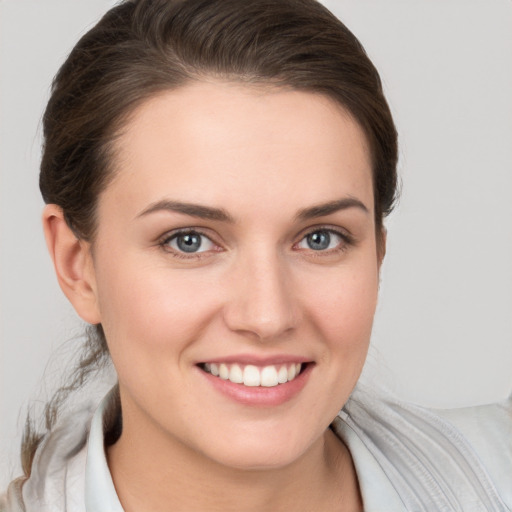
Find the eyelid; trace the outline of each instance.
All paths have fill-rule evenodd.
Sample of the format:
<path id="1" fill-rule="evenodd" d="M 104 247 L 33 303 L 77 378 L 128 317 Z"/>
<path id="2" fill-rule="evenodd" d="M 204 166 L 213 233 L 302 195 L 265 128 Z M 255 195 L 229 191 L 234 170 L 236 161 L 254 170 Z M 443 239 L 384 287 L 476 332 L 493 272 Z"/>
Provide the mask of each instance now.
<path id="1" fill-rule="evenodd" d="M 321 225 L 310 226 L 299 233 L 296 241 L 293 245 L 294 248 L 308 236 L 316 232 L 325 231 L 339 236 L 342 240 L 339 247 L 323 250 L 318 250 L 297 248 L 298 250 L 310 253 L 314 253 L 314 255 L 320 257 L 323 255 L 327 255 L 343 251 L 356 244 L 356 239 L 349 231 L 339 226 L 320 224 Z"/>
<path id="2" fill-rule="evenodd" d="M 174 229 L 166 232 L 156 240 L 157 245 L 166 252 L 180 258 L 190 259 L 205 257 L 214 252 L 220 252 L 224 250 L 223 245 L 217 241 L 218 237 L 208 229 L 191 226 L 187 226 Z M 326 231 L 334 234 L 338 236 L 342 239 L 341 247 L 334 248 L 321 251 L 317 251 L 305 249 L 298 249 L 302 251 L 314 252 L 318 255 L 327 254 L 346 249 L 351 245 L 355 245 L 357 241 L 353 235 L 345 228 L 339 226 L 327 224 L 317 224 L 319 225 L 309 226 L 304 229 L 297 235 L 296 240 L 293 244 L 293 249 L 307 236 L 318 231 Z M 197 252 L 186 253 L 172 248 L 168 245 L 170 241 L 178 236 L 191 233 L 197 234 L 206 238 L 215 246 L 213 249 Z"/>
<path id="3" fill-rule="evenodd" d="M 205 229 L 197 227 L 191 227 L 187 226 L 187 227 L 178 228 L 167 232 L 165 234 L 158 238 L 157 243 L 165 252 L 179 258 L 190 259 L 205 257 L 206 256 L 213 251 L 218 253 L 223 247 L 217 242 L 211 234 L 207 233 Z M 209 240 L 214 247 L 216 248 L 203 251 L 186 253 L 186 252 L 175 249 L 169 246 L 169 243 L 180 235 L 186 235 L 188 234 L 196 234 Z"/>
<path id="4" fill-rule="evenodd" d="M 309 235 L 318 231 L 325 231 L 333 233 L 338 235 L 347 241 L 354 242 L 355 244 L 355 238 L 350 231 L 346 229 L 339 226 L 327 224 L 320 224 L 318 225 L 310 226 L 301 231 L 297 236 L 297 241 L 301 241 L 305 237 Z"/>

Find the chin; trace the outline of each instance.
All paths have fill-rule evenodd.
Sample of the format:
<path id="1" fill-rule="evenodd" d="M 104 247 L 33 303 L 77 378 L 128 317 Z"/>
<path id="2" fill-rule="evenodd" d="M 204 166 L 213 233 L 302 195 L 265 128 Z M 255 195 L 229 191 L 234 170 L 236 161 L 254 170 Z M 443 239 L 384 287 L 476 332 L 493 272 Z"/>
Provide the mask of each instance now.
<path id="1" fill-rule="evenodd" d="M 256 471 L 260 470 L 279 469 L 286 467 L 299 460 L 315 441 L 292 439 L 290 435 L 283 435 L 277 436 L 273 433 L 265 433 L 264 435 L 238 436 L 235 440 L 232 436 L 219 446 L 210 446 L 206 455 L 220 464 L 227 467 L 239 470 Z"/>

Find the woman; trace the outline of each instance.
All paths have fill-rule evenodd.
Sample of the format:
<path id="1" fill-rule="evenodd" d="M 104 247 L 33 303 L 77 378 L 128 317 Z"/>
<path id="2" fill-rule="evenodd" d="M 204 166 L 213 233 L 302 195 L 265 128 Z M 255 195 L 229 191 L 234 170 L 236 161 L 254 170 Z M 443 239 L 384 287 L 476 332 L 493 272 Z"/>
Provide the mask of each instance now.
<path id="1" fill-rule="evenodd" d="M 511 465 L 505 448 L 511 426 L 505 408 L 489 407 L 484 426 L 497 432 L 491 444 L 480 447 L 471 428 L 462 435 L 453 425 L 426 411 L 379 401 L 361 392 L 352 394 L 366 356 L 377 297 L 379 273 L 387 241 L 382 219 L 390 212 L 396 195 L 396 134 L 376 70 L 353 35 L 320 5 L 310 1 L 145 1 L 121 3 L 79 42 L 57 76 L 44 119 L 45 144 L 39 184 L 47 205 L 43 217 L 46 239 L 61 287 L 81 318 L 96 327 L 81 374 L 111 356 L 119 382 L 94 413 L 86 409 L 54 422 L 42 441 L 28 435 L 24 448 L 26 478 L 11 485 L 7 510 L 256 510 L 434 510 L 506 510 L 511 505 L 506 484 Z"/>

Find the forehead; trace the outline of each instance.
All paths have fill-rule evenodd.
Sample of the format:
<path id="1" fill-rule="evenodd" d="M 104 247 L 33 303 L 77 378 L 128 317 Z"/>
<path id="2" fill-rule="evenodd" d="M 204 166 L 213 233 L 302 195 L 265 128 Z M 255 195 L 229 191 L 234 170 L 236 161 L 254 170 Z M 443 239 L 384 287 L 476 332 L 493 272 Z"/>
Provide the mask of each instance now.
<path id="1" fill-rule="evenodd" d="M 117 140 L 115 163 L 115 178 L 109 188 L 119 188 L 140 206 L 161 196 L 178 194 L 180 200 L 213 204 L 227 201 L 244 206 L 249 198 L 258 197 L 263 202 L 283 200 L 292 196 L 296 202 L 317 203 L 347 195 L 356 195 L 372 209 L 373 201 L 370 155 L 365 135 L 357 123 L 339 104 L 324 95 L 293 90 L 222 82 L 199 82 L 154 96 L 138 107 L 126 123 Z"/>

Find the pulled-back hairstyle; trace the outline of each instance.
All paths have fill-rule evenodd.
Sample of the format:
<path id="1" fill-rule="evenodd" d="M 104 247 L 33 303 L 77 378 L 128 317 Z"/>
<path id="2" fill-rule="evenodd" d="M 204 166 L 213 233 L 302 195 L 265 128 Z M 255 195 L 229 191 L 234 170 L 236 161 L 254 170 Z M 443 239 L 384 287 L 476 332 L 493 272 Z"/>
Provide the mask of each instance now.
<path id="1" fill-rule="evenodd" d="M 44 145 L 40 176 L 40 189 L 46 203 L 54 203 L 62 208 L 66 221 L 77 237 L 94 243 L 97 200 L 113 175 L 112 164 L 115 139 L 135 108 L 150 97 L 160 92 L 175 89 L 193 81 L 213 79 L 274 86 L 324 94 L 345 108 L 359 124 L 365 133 L 371 154 L 377 237 L 382 233 L 382 220 L 392 209 L 396 195 L 397 136 L 378 73 L 355 36 L 333 15 L 316 0 L 125 0 L 109 11 L 76 45 L 54 79 L 51 96 L 43 120 Z M 101 326 L 97 325 L 95 336 L 90 336 L 73 381 L 65 390 L 80 387 L 93 366 L 109 355 Z M 28 428 L 25 435 L 22 456 L 25 475 L 29 476 L 32 461 L 40 436 Z M 63 397 L 62 392 L 46 406 L 47 429 L 51 429 L 56 420 L 58 407 Z"/>

